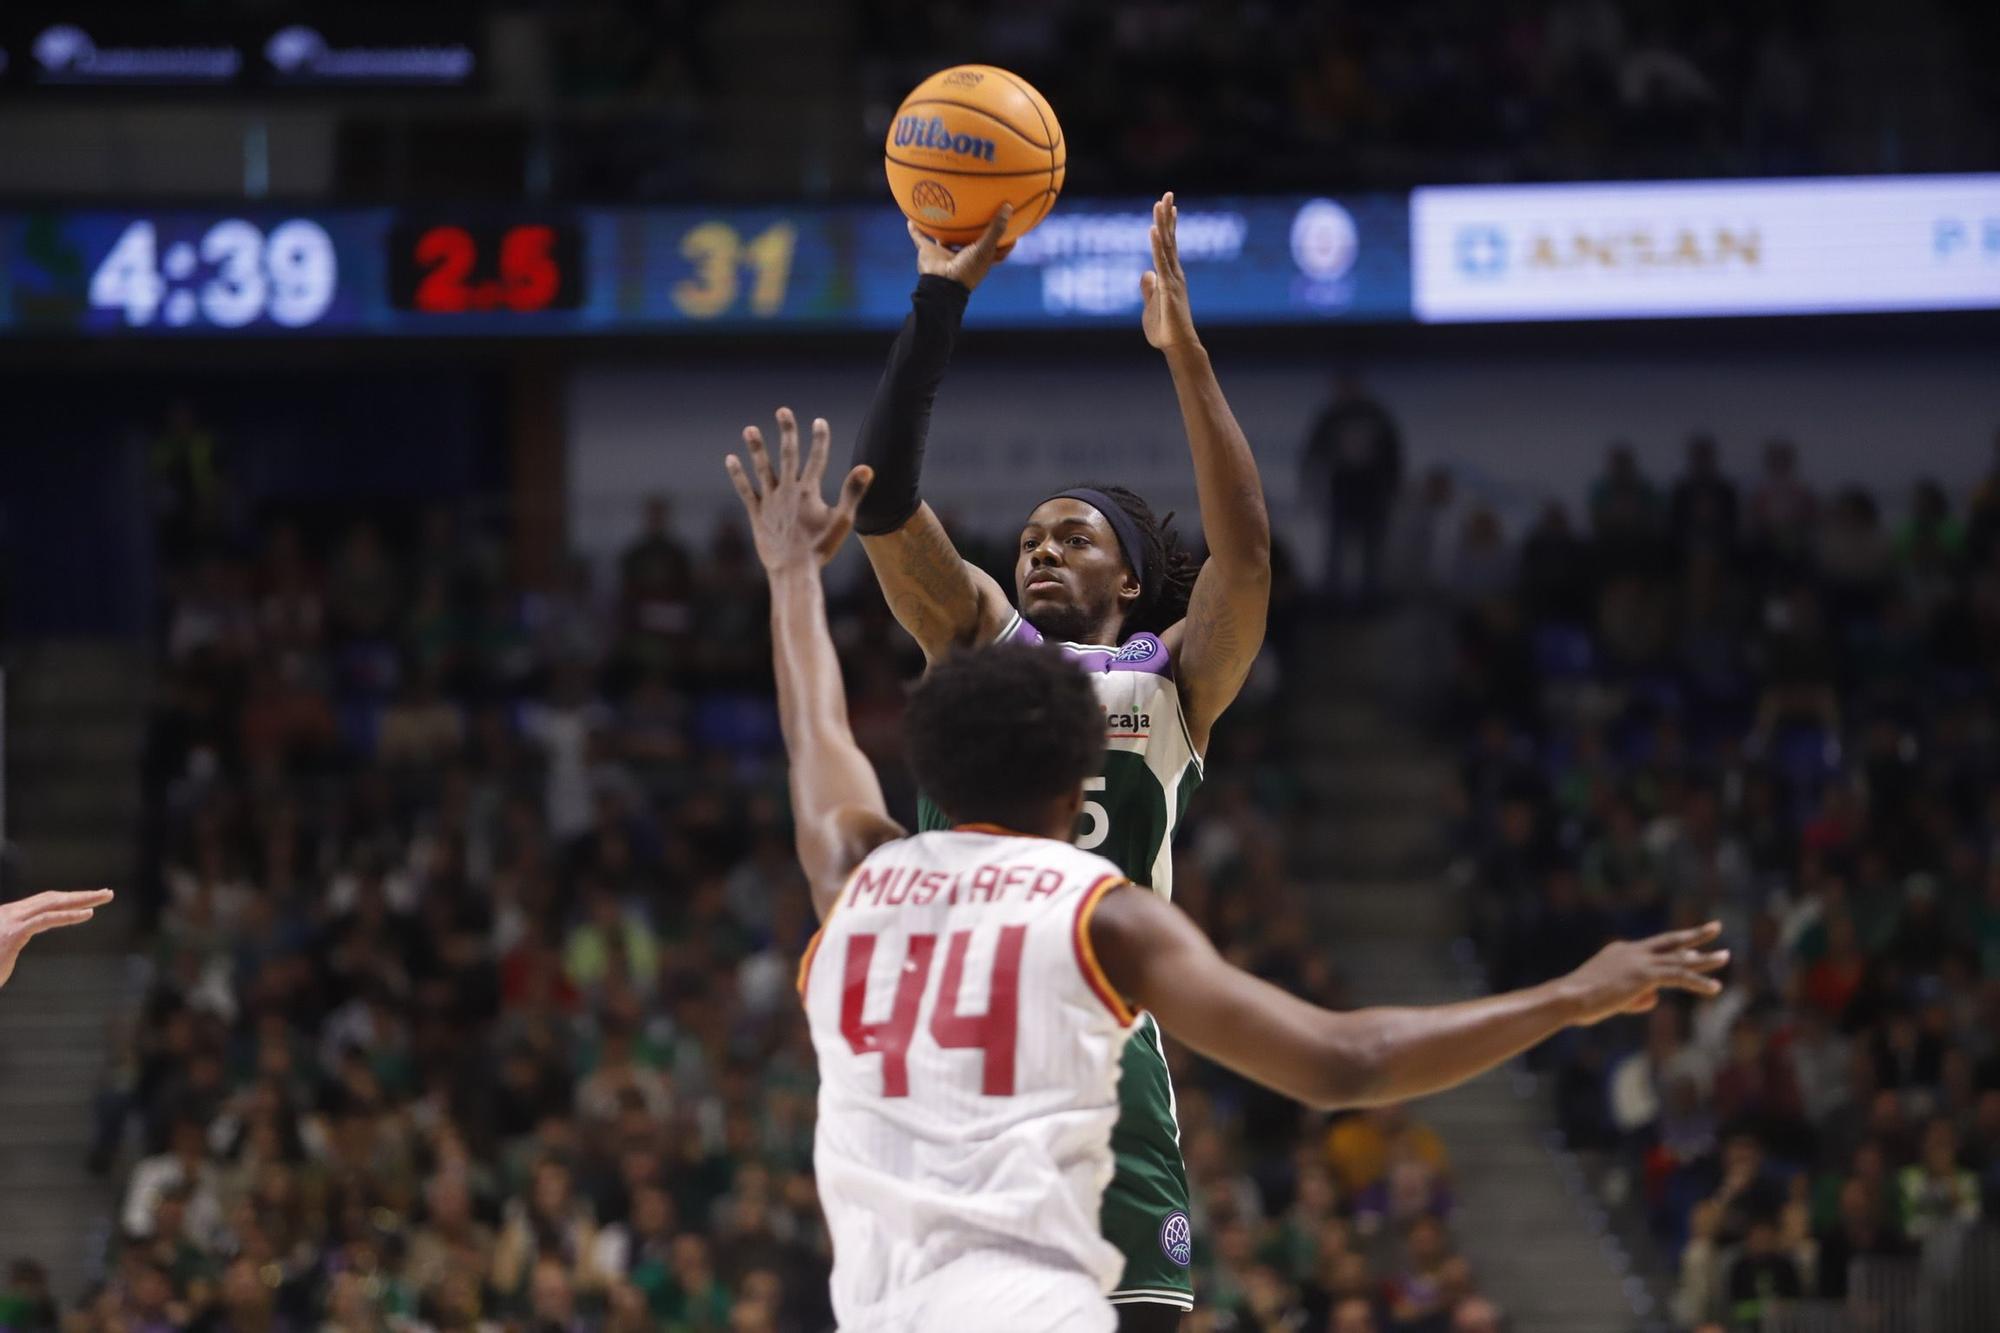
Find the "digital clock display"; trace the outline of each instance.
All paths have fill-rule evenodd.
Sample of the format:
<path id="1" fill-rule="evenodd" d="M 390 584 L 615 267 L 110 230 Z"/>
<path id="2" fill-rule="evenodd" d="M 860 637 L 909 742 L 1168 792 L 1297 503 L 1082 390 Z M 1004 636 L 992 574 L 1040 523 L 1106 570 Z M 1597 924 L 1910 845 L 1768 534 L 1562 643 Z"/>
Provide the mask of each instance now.
<path id="1" fill-rule="evenodd" d="M 399 224 L 390 231 L 389 300 L 393 308 L 436 315 L 530 313 L 553 310 L 576 310 L 584 305 L 588 291 L 580 232 L 574 225 L 545 222 L 516 222 L 499 225 L 470 225 L 442 221 Z"/>
<path id="2" fill-rule="evenodd" d="M 120 227 L 90 269 L 87 294 L 92 324 L 115 323 L 127 327 L 180 329 L 203 325 L 221 329 L 244 328 L 260 322 L 291 329 L 310 327 L 327 313 L 339 284 L 339 263 L 334 244 L 323 226 L 308 218 L 287 218 L 267 227 L 235 217 L 192 223 L 136 218 Z"/>

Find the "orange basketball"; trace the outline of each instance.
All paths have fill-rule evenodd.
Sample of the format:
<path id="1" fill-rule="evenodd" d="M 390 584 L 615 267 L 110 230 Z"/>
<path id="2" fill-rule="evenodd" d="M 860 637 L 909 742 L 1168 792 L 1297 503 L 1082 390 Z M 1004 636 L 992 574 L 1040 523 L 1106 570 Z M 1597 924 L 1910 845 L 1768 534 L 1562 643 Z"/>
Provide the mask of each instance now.
<path id="1" fill-rule="evenodd" d="M 960 65 L 932 75 L 912 91 L 895 114 L 885 145 L 885 172 L 899 208 L 931 237 L 950 246 L 974 242 L 1004 202 L 1015 208 L 1001 244 L 1007 247 L 1045 218 L 1058 197 L 1066 174 L 1066 146 L 1052 108 L 1036 90 L 1019 77 L 990 65 Z"/>

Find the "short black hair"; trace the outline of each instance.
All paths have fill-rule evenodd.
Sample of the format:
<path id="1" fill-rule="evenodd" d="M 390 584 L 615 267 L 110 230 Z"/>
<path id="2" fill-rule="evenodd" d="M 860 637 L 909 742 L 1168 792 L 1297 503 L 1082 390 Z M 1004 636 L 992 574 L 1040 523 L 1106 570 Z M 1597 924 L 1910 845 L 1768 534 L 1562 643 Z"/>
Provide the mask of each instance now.
<path id="1" fill-rule="evenodd" d="M 1173 512 L 1158 517 L 1144 499 L 1128 488 L 1095 482 L 1088 488 L 1098 490 L 1115 502 L 1135 526 L 1146 549 L 1141 553 L 1147 573 L 1140 595 L 1127 612 L 1121 629 L 1124 637 L 1143 632 L 1158 634 L 1185 617 L 1200 560 L 1179 545 L 1178 535 L 1172 531 Z"/>
<path id="2" fill-rule="evenodd" d="M 1051 646 L 1003 643 L 956 653 L 935 664 L 910 693 L 903 721 L 907 751 L 919 788 L 956 823 L 983 822 L 1017 829 L 1045 816 L 1051 803 L 1072 793 L 1101 769 L 1105 747 L 1103 712 L 1086 673 Z"/>

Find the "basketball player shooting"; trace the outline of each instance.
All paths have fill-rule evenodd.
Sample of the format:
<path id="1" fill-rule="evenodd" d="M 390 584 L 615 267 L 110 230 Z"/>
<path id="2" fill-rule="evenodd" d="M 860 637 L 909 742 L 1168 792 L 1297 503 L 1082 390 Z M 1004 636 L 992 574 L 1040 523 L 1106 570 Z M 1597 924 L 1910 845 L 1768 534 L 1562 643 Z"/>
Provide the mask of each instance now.
<path id="1" fill-rule="evenodd" d="M 911 694 L 904 724 L 911 765 L 952 826 L 911 836 L 888 816 L 876 773 L 852 737 L 820 573 L 847 534 L 872 475 L 855 466 L 831 507 L 820 493 L 831 432 L 817 419 L 803 464 L 792 414 L 781 411 L 776 468 L 755 428 L 744 432 L 750 463 L 727 459 L 770 584 L 775 669 L 799 855 L 821 923 L 798 975 L 821 1075 L 813 1162 L 833 1241 L 832 1305 L 846 1333 L 1110 1332 L 1125 1258 L 1099 1229 L 1119 1110 L 1120 1059 L 1143 1008 L 1192 1050 L 1282 1093 L 1320 1107 L 1366 1106 L 1417 1097 L 1470 1079 L 1562 1029 L 1653 1006 L 1661 988 L 1714 996 L 1727 952 L 1708 950 L 1719 924 L 1609 945 L 1570 975 L 1510 994 L 1426 1009 L 1321 1010 L 1225 962 L 1182 912 L 1070 840 L 1107 746 L 1092 679 L 1051 647 L 1015 642 L 939 659 Z"/>
<path id="2" fill-rule="evenodd" d="M 1075 843 L 1111 859 L 1132 880 L 1172 899 L 1172 835 L 1202 770 L 1211 727 L 1239 692 L 1263 642 L 1270 586 L 1270 528 L 1256 464 L 1196 333 L 1176 241 L 1177 208 L 1170 192 L 1154 204 L 1150 236 L 1154 268 L 1142 277 L 1143 334 L 1166 360 L 1181 409 L 1210 556 L 1196 568 L 1141 497 L 1114 485 L 1063 489 L 1034 508 L 1020 532 L 1013 602 L 989 575 L 961 559 L 933 510 L 918 497 L 918 477 L 933 402 L 970 295 L 991 267 L 1009 215 L 1004 210 L 974 245 L 950 252 L 910 225 L 921 277 L 857 443 L 855 459 L 875 475 L 855 517 L 863 545 L 894 615 L 934 664 L 954 648 L 1007 641 L 1057 644 L 1089 677 L 1101 707 L 1093 726 L 1107 741 L 1103 767 L 1090 776 Z M 1172 1330 L 1191 1307 L 1189 1201 L 1171 1085 L 1157 1026 L 1142 1014 L 1139 1037 L 1128 1046 L 1116 1147 L 1119 1167 L 1104 1209 L 1105 1234 L 1126 1255 L 1125 1277 L 1116 1294 L 1125 1333 Z M 943 827 L 946 819 L 927 786 L 918 811 L 921 828 Z"/>
<path id="3" fill-rule="evenodd" d="M 0 987 L 11 978 L 22 951 L 32 938 L 48 930 L 82 924 L 91 920 L 96 909 L 110 902 L 114 895 L 108 888 L 82 891 L 50 891 L 0 905 Z"/>

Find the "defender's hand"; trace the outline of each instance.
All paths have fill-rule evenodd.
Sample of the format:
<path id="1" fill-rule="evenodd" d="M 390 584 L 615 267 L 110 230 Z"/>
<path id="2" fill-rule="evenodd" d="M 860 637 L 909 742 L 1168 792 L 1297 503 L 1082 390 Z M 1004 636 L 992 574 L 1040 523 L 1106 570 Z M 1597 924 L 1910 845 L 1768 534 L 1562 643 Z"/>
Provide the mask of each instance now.
<path id="1" fill-rule="evenodd" d="M 727 456 L 725 466 L 749 516 L 755 548 L 768 574 L 773 574 L 809 559 L 822 566 L 831 559 L 853 526 L 855 509 L 873 477 L 872 468 L 858 465 L 847 475 L 836 504 L 828 505 L 820 493 L 830 445 L 830 426 L 823 417 L 813 420 L 811 449 L 801 467 L 796 419 L 789 408 L 781 407 L 776 412 L 780 435 L 778 466 L 774 473 L 760 430 L 747 426 L 742 433 L 756 473 L 756 486 L 735 454 Z"/>
<path id="2" fill-rule="evenodd" d="M 1583 1013 L 1575 1021 L 1586 1026 L 1621 1013 L 1642 1013 L 1654 1007 L 1662 988 L 1679 989 L 1708 998 L 1720 993 L 1721 984 L 1710 975 L 1728 964 L 1728 950 L 1703 950 L 1720 935 L 1721 922 L 1710 922 L 1700 927 L 1661 934 L 1644 940 L 1613 942 L 1558 984 L 1571 988 Z"/>
<path id="3" fill-rule="evenodd" d="M 81 924 L 90 920 L 96 908 L 112 901 L 113 893 L 108 889 L 69 892 L 45 892 L 21 900 L 0 905 L 0 986 L 11 977 L 20 954 L 29 940 L 46 930 Z"/>
<path id="4" fill-rule="evenodd" d="M 1150 235 L 1155 269 L 1140 275 L 1143 300 L 1142 327 L 1149 344 L 1163 351 L 1175 346 L 1195 344 L 1198 340 L 1189 305 L 1186 279 L 1177 250 L 1177 209 L 1174 195 L 1170 190 L 1154 206 Z"/>
<path id="5" fill-rule="evenodd" d="M 963 285 L 968 291 L 976 289 L 994 263 L 1003 258 L 1006 252 L 1000 248 L 1000 239 L 1013 213 L 1012 206 L 1003 204 L 980 238 L 970 245 L 951 250 L 923 233 L 914 221 L 907 222 L 907 230 L 916 247 L 919 274 L 946 277 Z"/>

